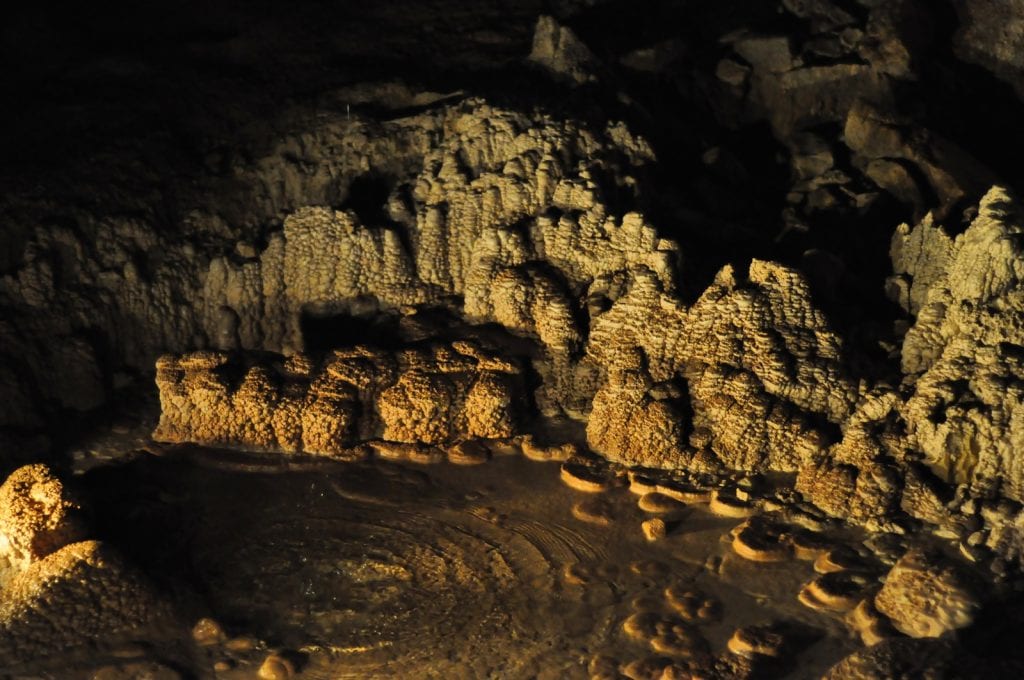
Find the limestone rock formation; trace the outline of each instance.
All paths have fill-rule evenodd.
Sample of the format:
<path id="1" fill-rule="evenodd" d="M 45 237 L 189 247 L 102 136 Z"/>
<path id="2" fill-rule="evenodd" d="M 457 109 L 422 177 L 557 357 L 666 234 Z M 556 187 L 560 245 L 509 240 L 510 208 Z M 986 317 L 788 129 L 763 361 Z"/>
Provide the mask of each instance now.
<path id="1" fill-rule="evenodd" d="M 825 676 L 825 680 L 887 680 L 893 678 L 936 678 L 949 677 L 948 672 L 957 652 L 955 646 L 949 641 L 919 640 L 903 638 L 894 638 L 856 651 L 832 667 Z"/>
<path id="2" fill-rule="evenodd" d="M 930 214 L 912 228 L 905 223 L 898 227 L 892 238 L 890 252 L 894 273 L 886 282 L 888 296 L 907 312 L 915 316 L 919 313 L 927 295 L 934 283 L 945 276 L 954 244 L 953 240 L 940 225 L 935 223 L 934 217 Z"/>
<path id="3" fill-rule="evenodd" d="M 148 583 L 105 544 L 85 539 L 89 532 L 82 516 L 82 507 L 47 466 L 39 463 L 16 469 L 0 487 L 0 673 L 30 663 L 41 664 L 68 651 L 133 640 L 167 626 L 173 618 L 170 606 L 159 598 Z"/>
<path id="4" fill-rule="evenodd" d="M 863 525 L 872 530 L 884 530 L 889 528 L 888 521 L 900 508 L 901 494 L 901 478 L 898 471 L 891 466 L 880 463 L 870 463 L 859 466 L 834 461 L 826 454 L 801 467 L 795 488 L 809 501 L 832 516 Z"/>
<path id="5" fill-rule="evenodd" d="M 193 442 L 211 445 L 347 456 L 351 446 L 372 438 L 414 444 L 448 444 L 471 438 L 502 438 L 514 435 L 524 397 L 520 372 L 516 364 L 485 353 L 466 341 L 391 352 L 361 346 L 332 352 L 319 364 L 301 353 L 277 361 L 265 360 L 246 363 L 227 353 L 203 352 L 161 358 L 157 378 L 163 414 L 153 438 L 168 442 Z"/>
<path id="6" fill-rule="evenodd" d="M 687 379 L 694 407 L 694 427 L 709 431 L 713 449 L 728 467 L 747 470 L 764 469 L 792 471 L 827 443 L 825 435 L 814 425 L 815 418 L 839 424 L 851 411 L 857 399 L 857 385 L 847 376 L 840 338 L 830 330 L 822 313 L 814 307 L 806 281 L 797 271 L 754 259 L 744 281 L 727 266 L 691 308 L 679 342 L 683 376 Z"/>
<path id="7" fill-rule="evenodd" d="M 689 310 L 663 291 L 657 278 L 639 271 L 624 285 L 602 287 L 606 294 L 615 295 L 612 307 L 594 317 L 587 352 L 599 366 L 608 367 L 608 383 L 628 377 L 626 386 L 603 387 L 590 418 L 591 447 L 602 454 L 645 465 L 668 467 L 685 465 L 686 457 L 668 457 L 662 452 L 679 448 L 680 429 L 667 412 L 660 416 L 666 422 L 659 428 L 628 429 L 629 411 L 643 408 L 641 422 L 653 417 L 650 409 L 663 410 L 644 394 L 650 385 L 635 376 L 637 369 L 649 373 L 649 383 L 685 378 L 693 413 L 693 446 L 700 449 L 708 446 L 725 466 L 733 469 L 793 471 L 829 443 L 816 420 L 840 424 L 851 412 L 858 398 L 858 386 L 847 376 L 840 338 L 831 331 L 823 314 L 812 303 L 809 286 L 800 272 L 771 262 L 753 260 L 745 279 L 738 277 L 731 266 L 726 266 Z M 643 360 L 626 372 L 612 368 L 639 348 Z M 616 416 L 606 413 L 613 392 L 616 396 Z M 639 447 L 636 437 L 655 437 Z M 645 458 L 629 450 L 650 452 Z M 624 428 L 616 436 L 610 430 Z"/>
<path id="8" fill-rule="evenodd" d="M 959 56 L 988 69 L 1001 79 L 1009 83 L 1016 89 L 1018 96 L 1024 98 L 1024 4 L 1017 0 L 957 0 L 954 4 L 960 19 L 960 26 L 954 38 L 954 48 Z"/>
<path id="9" fill-rule="evenodd" d="M 538 20 L 535 28 L 532 48 L 528 60 L 547 69 L 556 76 L 578 85 L 596 80 L 595 69 L 597 60 L 587 47 L 570 28 L 560 25 L 552 16 L 542 15 Z"/>
<path id="10" fill-rule="evenodd" d="M 958 566 L 940 556 L 916 548 L 909 551 L 893 566 L 875 600 L 876 609 L 891 619 L 894 626 L 903 633 L 916 638 L 939 637 L 947 632 L 965 627 L 973 621 L 980 607 L 980 602 L 974 586 Z"/>
<path id="11" fill-rule="evenodd" d="M 16 469 L 0 487 L 0 561 L 6 561 L 11 568 L 20 571 L 68 544 L 83 539 L 86 534 L 82 506 L 45 464 L 34 464 Z"/>
<path id="12" fill-rule="evenodd" d="M 566 463 L 562 477 L 579 492 L 612 486 L 580 463 L 595 453 L 619 465 L 670 469 L 669 478 L 700 480 L 689 501 L 728 476 L 740 488 L 714 491 L 710 511 L 728 516 L 779 506 L 815 529 L 842 519 L 889 534 L 882 561 L 893 564 L 918 530 L 957 542 L 964 558 L 1002 582 L 1024 561 L 1024 221 L 1008 189 L 989 190 L 973 218 L 969 209 L 997 180 L 1019 189 L 1022 141 L 1012 134 L 1024 97 L 1024 0 L 782 0 L 772 3 L 654 3 L 650 8 L 593 0 L 469 4 L 450 13 L 411 3 L 347 3 L 337 23 L 303 26 L 291 17 L 328 17 L 322 7 L 203 10 L 204 21 L 131 35 L 129 49 L 93 54 L 75 39 L 49 55 L 39 32 L 54 19 L 26 8 L 1 32 L 27 71 L 14 77 L 0 193 L 0 471 L 48 449 L 9 444 L 52 434 L 63 462 L 94 462 L 93 428 L 123 454 L 136 433 L 116 432 L 129 387 L 150 387 L 154 364 L 163 409 L 157 439 L 324 455 L 475 464 L 504 449 Z M 77 620 L 89 639 L 157 617 L 145 584 L 105 546 L 88 542 L 79 503 L 45 467 L 18 470 L 0 491 L 0 654 L 41 654 L 47 640 L 68 639 Z M 911 635 L 947 633 L 971 619 L 975 594 L 941 563 L 912 552 L 895 567 L 877 602 Z M 948 646 L 888 644 L 853 656 L 837 676 L 928 672 L 908 655 Z M 892 274 L 884 289 L 899 308 L 872 304 L 885 276 L 884 244 L 894 223 L 906 220 L 891 239 Z M 578 423 L 538 423 L 535 442 L 522 424 L 536 414 L 586 421 L 586 451 Z M 47 619 L 54 601 L 67 601 L 72 623 Z M 81 611 L 89 601 L 113 603 L 90 619 Z M 103 29 L 131 31 L 131 16 Z"/>
<path id="13" fill-rule="evenodd" d="M 81 541 L 67 545 L 25 569 L 12 578 L 0 593 L 0 667 L 43 661 L 78 649 L 128 642 L 143 637 L 160 640 L 159 632 L 172 620 L 170 607 L 156 596 L 147 581 L 127 565 L 110 547 L 96 541 Z"/>
<path id="14" fill-rule="evenodd" d="M 545 413 L 584 413 L 596 387 L 576 365 L 585 324 L 577 301 L 593 280 L 640 265 L 652 269 L 669 290 L 674 289 L 678 247 L 656 233 L 632 207 L 639 192 L 638 174 L 655 158 L 649 144 L 618 122 L 597 129 L 530 110 L 521 113 L 469 99 L 381 123 L 345 115 L 283 121 L 278 142 L 249 161 L 238 160 L 229 177 L 196 183 L 181 194 L 183 221 L 173 229 L 156 228 L 143 195 L 113 216 L 80 210 L 60 224 L 26 224 L 20 261 L 0 276 L 0 332 L 5 357 L 0 363 L 0 426 L 30 424 L 33 418 L 64 408 L 87 410 L 104 402 L 112 385 L 106 376 L 149 372 L 159 354 L 207 348 L 298 352 L 306 348 L 303 319 L 404 311 L 416 306 L 442 307 L 474 323 L 499 322 L 543 345 L 535 363 L 546 384 L 537 397 Z M 280 231 L 265 228 L 284 217 Z"/>
<path id="15" fill-rule="evenodd" d="M 893 425 L 900 399 L 895 391 L 881 387 L 864 395 L 853 413 L 842 424 L 844 432 L 840 441 L 806 459 L 798 471 L 795 487 L 808 500 L 832 516 L 861 524 L 873 530 L 885 530 L 903 502 L 905 490 L 903 468 L 896 463 L 905 459 L 905 442 Z M 906 499 L 908 503 L 917 498 L 912 496 Z"/>
<path id="16" fill-rule="evenodd" d="M 971 226 L 951 242 L 944 236 L 916 237 L 917 232 L 935 229 L 926 222 L 908 233 L 905 229 L 895 235 L 896 244 L 920 243 L 917 264 L 907 267 L 914 299 L 920 300 L 916 321 L 905 336 L 902 353 L 903 370 L 914 382 L 914 391 L 902 409 L 911 444 L 925 454 L 925 461 L 948 481 L 968 484 L 978 495 L 999 494 L 1018 500 L 1024 498 L 1024 469 L 1019 451 L 1024 444 L 1024 367 L 1022 350 L 1024 339 L 1019 322 L 1024 309 L 1024 251 L 1020 245 L 1024 226 L 1008 193 L 996 187 L 987 193 Z M 929 284 L 924 294 L 919 293 L 918 278 Z M 946 263 L 941 273 L 936 273 L 934 262 Z"/>
<path id="17" fill-rule="evenodd" d="M 676 378 L 675 359 L 667 345 L 679 332 L 685 319 L 686 307 L 666 293 L 657 276 L 649 270 L 641 268 L 627 273 L 595 280 L 588 293 L 588 309 L 592 320 L 586 351 L 589 362 L 600 370 L 599 385 L 587 421 L 587 435 L 590 448 L 608 458 L 625 464 L 668 468 L 677 467 L 689 457 L 686 439 L 690 425 L 681 418 L 683 408 L 678 390 L 669 384 Z"/>
<path id="18" fill-rule="evenodd" d="M 670 384 L 654 384 L 641 366 L 636 365 L 631 368 L 618 365 L 609 368 L 606 378 L 594 398 L 592 409 L 587 421 L 587 440 L 591 448 L 604 454 L 608 459 L 627 465 L 663 468 L 678 468 L 686 465 L 691 457 L 687 443 L 687 424 L 684 418 L 679 389 Z"/>
<path id="19" fill-rule="evenodd" d="M 285 219 L 283 230 L 270 238 L 267 248 L 254 259 L 218 258 L 211 262 L 204 289 L 204 324 L 208 337 L 218 336 L 226 307 L 237 315 L 240 347 L 290 353 L 304 349 L 303 317 L 330 317 L 369 305 L 371 311 L 396 311 L 422 305 L 446 306 L 472 322 L 497 322 L 512 331 L 538 340 L 545 352 L 535 363 L 546 384 L 537 397 L 542 410 L 554 414 L 566 409 L 579 415 L 596 387 L 578 395 L 575 362 L 582 340 L 577 297 L 597 278 L 642 266 L 652 271 L 668 290 L 674 290 L 677 245 L 658 236 L 639 213 L 611 214 L 602 194 L 615 185 L 636 185 L 630 173 L 654 158 L 648 144 L 614 123 L 601 136 L 570 123 L 520 115 L 472 102 L 441 116 L 442 141 L 423 156 L 423 171 L 394 187 L 385 204 L 391 225 L 367 224 L 358 214 L 319 208 L 300 209 Z"/>

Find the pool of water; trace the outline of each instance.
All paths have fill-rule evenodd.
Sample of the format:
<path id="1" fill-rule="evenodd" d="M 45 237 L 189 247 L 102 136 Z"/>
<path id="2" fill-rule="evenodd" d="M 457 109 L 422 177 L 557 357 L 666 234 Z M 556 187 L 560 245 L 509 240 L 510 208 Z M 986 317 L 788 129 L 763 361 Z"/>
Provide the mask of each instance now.
<path id="1" fill-rule="evenodd" d="M 664 589 L 690 590 L 715 605 L 715 615 L 685 623 L 686 648 L 669 654 L 713 670 L 716 657 L 727 658 L 726 642 L 738 626 L 775 621 L 800 632 L 770 676 L 815 677 L 858 646 L 838 617 L 808 609 L 795 599 L 801 586 L 815 575 L 808 562 L 758 563 L 739 558 L 729 547 L 728 532 L 743 520 L 714 516 L 701 504 L 682 508 L 671 516 L 669 535 L 649 542 L 639 529 L 646 515 L 623 483 L 601 494 L 580 493 L 560 482 L 558 463 L 536 463 L 519 456 L 501 456 L 479 466 L 434 465 L 418 466 L 381 462 L 314 465 L 313 469 L 254 464 L 249 456 L 191 448 L 167 457 L 143 456 L 133 462 L 88 472 L 100 530 L 178 599 L 187 617 L 212 616 L 234 635 L 256 640 L 252 653 L 214 646 L 201 650 L 199 665 L 225 660 L 218 677 L 253 677 L 263 647 L 293 651 L 301 678 L 474 678 L 591 677 L 590 668 L 665 656 L 647 637 L 626 631 L 622 623 L 639 611 L 678 620 Z M 598 509 L 608 522 L 580 519 L 579 502 Z"/>

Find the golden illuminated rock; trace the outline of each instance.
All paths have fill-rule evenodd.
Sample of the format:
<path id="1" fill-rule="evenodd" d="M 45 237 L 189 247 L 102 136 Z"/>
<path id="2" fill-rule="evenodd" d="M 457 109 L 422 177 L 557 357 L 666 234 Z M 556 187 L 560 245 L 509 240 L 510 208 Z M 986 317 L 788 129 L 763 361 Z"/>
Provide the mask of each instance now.
<path id="1" fill-rule="evenodd" d="M 89 532 L 82 518 L 83 508 L 47 466 L 38 464 L 21 467 L 11 474 L 0 488 L 0 557 L 8 563 L 0 572 L 0 658 L 5 668 L 30 662 L 39 662 L 72 649 L 85 649 L 152 635 L 154 640 L 166 635 L 172 618 L 169 605 L 162 601 L 144 578 L 122 560 L 115 550 L 97 541 L 85 540 Z"/>
<path id="2" fill-rule="evenodd" d="M 903 476 L 902 470 L 892 462 L 901 459 L 905 442 L 902 437 L 892 434 L 886 426 L 900 402 L 898 395 L 890 389 L 877 389 L 862 396 L 856 409 L 843 424 L 844 432 L 842 440 L 810 457 L 798 472 L 795 487 L 808 500 L 831 516 L 848 520 L 876 529 L 883 528 L 900 508 Z"/>
<path id="3" fill-rule="evenodd" d="M 270 654 L 264 660 L 257 673 L 260 680 L 290 680 L 295 674 L 294 664 L 286 658 L 278 654 Z"/>
<path id="4" fill-rule="evenodd" d="M 22 570 L 68 544 L 80 540 L 87 535 L 81 504 L 45 464 L 34 464 L 19 468 L 10 475 L 0 488 L 0 560 L 6 560 L 13 569 Z"/>
<path id="5" fill-rule="evenodd" d="M 209 618 L 202 618 L 196 622 L 192 629 L 192 636 L 196 643 L 202 646 L 209 646 L 222 643 L 226 640 L 226 635 L 222 627 L 216 620 Z"/>
<path id="6" fill-rule="evenodd" d="M 641 529 L 644 536 L 647 540 L 652 542 L 664 539 L 667 535 L 668 531 L 668 527 L 663 519 L 659 518 L 653 518 L 641 521 Z"/>
<path id="7" fill-rule="evenodd" d="M 575 444 L 569 443 L 558 444 L 547 446 L 539 444 L 532 435 L 523 435 L 519 440 L 521 452 L 526 458 L 539 462 L 557 461 L 562 462 L 566 461 L 578 454 L 578 448 Z"/>
<path id="8" fill-rule="evenodd" d="M 7 663 L 38 660 L 62 651 L 102 643 L 133 640 L 146 635 L 160 636 L 156 628 L 171 622 L 169 606 L 157 597 L 145 579 L 124 563 L 112 549 L 96 541 L 83 541 L 69 544 L 27 567 L 10 580 L 0 593 L 0 655 Z"/>
<path id="9" fill-rule="evenodd" d="M 857 574 L 850 574 L 843 572 L 832 572 L 821 575 L 804 585 L 798 595 L 798 600 L 806 606 L 816 610 L 846 612 L 856 607 L 863 597 L 863 593 L 868 582 L 866 578 Z"/>
<path id="10" fill-rule="evenodd" d="M 467 342 L 390 353 L 363 347 L 331 352 L 319 365 L 304 355 L 295 355 L 282 362 L 247 365 L 241 357 L 209 352 L 162 357 L 157 366 L 163 416 L 153 437 L 159 440 L 349 456 L 351 445 L 372 438 L 413 445 L 443 445 L 467 438 L 498 439 L 514 435 L 522 392 L 519 369 L 512 363 L 490 356 Z"/>
<path id="11" fill-rule="evenodd" d="M 737 3 L 721 16 L 711 2 L 645 8 L 593 0 L 429 6 L 359 2 L 337 14 L 291 7 L 244 17 L 233 9 L 155 23 L 140 15 L 113 22 L 119 36 L 147 24 L 127 50 L 81 55 L 74 41 L 49 51 L 50 16 L 13 16 L 13 56 L 31 68 L 14 82 L 12 131 L 0 218 L 0 470 L 53 456 L 99 504 L 97 523 L 187 604 L 182 656 L 146 643 L 148 585 L 105 544 L 90 542 L 75 495 L 42 465 L 19 469 L 0 488 L 0 676 L 9 658 L 54 656 L 84 641 L 113 673 L 146 672 L 133 653 L 158 655 L 182 675 L 203 675 L 214 662 L 229 675 L 372 675 L 384 666 L 398 676 L 574 675 L 599 651 L 593 675 L 667 678 L 815 675 L 851 648 L 838 619 L 880 650 L 852 656 L 846 674 L 916 675 L 905 655 L 941 647 L 888 644 L 887 615 L 903 633 L 956 639 L 985 603 L 994 611 L 961 641 L 975 647 L 1019 585 L 1024 546 L 1024 210 L 984 165 L 1018 185 L 1014 89 L 1021 90 L 1024 0 L 787 0 Z M 156 446 L 138 430 L 149 425 L 153 365 L 162 411 L 154 439 L 196 446 Z M 608 637 L 631 606 L 640 616 L 631 642 Z M 669 610 L 687 624 L 710 624 L 715 656 Z M 141 638 L 135 649 L 104 649 L 124 629 Z M 795 614 L 791 646 L 767 626 Z M 134 50 L 157 38 L 160 69 Z M 196 63 L 233 77 L 190 80 Z M 168 532 L 167 548 L 134 537 Z M 937 545 L 951 561 L 908 548 Z M 418 91 L 419 73 L 444 92 Z M 526 484 L 502 484 L 523 465 Z M 892 215 L 914 215 L 893 232 Z"/>
<path id="12" fill-rule="evenodd" d="M 846 615 L 845 620 L 848 626 L 859 635 L 866 646 L 872 646 L 894 636 L 894 632 L 888 619 L 878 612 L 871 599 L 864 599 L 851 611 Z"/>
<path id="13" fill-rule="evenodd" d="M 672 468 L 682 466 L 690 458 L 685 436 L 685 427 L 680 408 L 672 402 L 672 396 L 665 397 L 659 393 L 642 369 L 622 370 L 616 368 L 609 370 L 606 381 L 597 392 L 587 424 L 588 443 L 592 449 L 603 454 L 611 460 L 628 465 L 639 465 Z"/>
<path id="14" fill-rule="evenodd" d="M 795 487 L 812 503 L 834 517 L 841 518 L 878 528 L 884 526 L 887 519 L 900 506 L 900 477 L 895 469 L 882 463 L 863 463 L 859 465 L 831 460 L 824 454 L 800 469 Z"/>
<path id="15" fill-rule="evenodd" d="M 963 570 L 946 558 L 914 548 L 903 556 L 889 572 L 884 585 L 875 598 L 875 608 L 890 619 L 895 627 L 904 634 L 914 637 L 939 637 L 946 633 L 970 625 L 981 606 L 976 590 Z"/>
<path id="16" fill-rule="evenodd" d="M 749 519 L 733 531 L 733 540 L 731 545 L 735 553 L 741 557 L 756 562 L 779 562 L 791 559 L 793 552 L 786 531 L 786 527 L 763 516 L 757 516 Z"/>
<path id="17" fill-rule="evenodd" d="M 604 471 L 593 466 L 584 461 L 577 461 L 569 460 L 561 465 L 560 470 L 561 480 L 572 489 L 586 493 L 600 493 L 606 491 L 609 487 L 609 480 L 607 475 Z"/>
<path id="18" fill-rule="evenodd" d="M 634 183 L 631 173 L 654 159 L 650 146 L 619 122 L 597 132 L 538 114 L 520 114 L 471 100 L 465 105 L 405 120 L 396 134 L 413 138 L 403 153 L 419 153 L 420 173 L 394 188 L 384 205 L 390 224 L 366 224 L 357 213 L 317 207 L 299 208 L 285 218 L 283 230 L 270 236 L 266 249 L 241 263 L 232 257 L 213 258 L 205 278 L 202 322 L 208 336 L 219 337 L 224 317 L 237 318 L 238 347 L 291 353 L 304 350 L 303 317 L 366 316 L 428 305 L 447 307 L 471 322 L 497 322 L 510 331 L 538 340 L 544 351 L 534 362 L 544 381 L 536 398 L 544 412 L 585 414 L 594 391 L 593 367 L 579 366 L 576 355 L 584 339 L 574 300 L 596 280 L 640 267 L 653 272 L 668 289 L 673 289 L 677 245 L 659 237 L 638 213 L 613 214 L 602 200 L 599 184 L 607 175 L 624 184 Z M 355 146 L 386 142 L 361 138 L 351 142 Z M 433 130 L 445 131 L 437 140 Z"/>
<path id="19" fill-rule="evenodd" d="M 847 377 L 840 338 L 830 330 L 824 315 L 813 306 L 807 281 L 796 271 L 770 262 L 753 260 L 745 281 L 727 266 L 689 311 L 681 343 L 681 353 L 694 408 L 694 426 L 710 432 L 712 450 L 731 468 L 747 470 L 769 469 L 795 471 L 823 447 L 823 437 L 812 424 L 812 415 L 839 424 L 850 414 L 857 399 L 857 386 Z"/>
<path id="20" fill-rule="evenodd" d="M 708 508 L 712 513 L 723 517 L 742 518 L 750 517 L 756 513 L 756 508 L 750 503 L 736 497 L 735 494 L 726 492 L 720 489 L 716 489 L 712 493 L 709 501 Z"/>
<path id="21" fill-rule="evenodd" d="M 588 420 L 588 441 L 594 450 L 627 464 L 654 467 L 685 467 L 693 456 L 686 440 L 699 449 L 708 445 L 724 466 L 736 469 L 794 471 L 826 445 L 825 436 L 812 424 L 817 417 L 839 424 L 851 413 L 859 395 L 856 384 L 847 376 L 840 338 L 831 330 L 823 314 L 813 306 L 808 282 L 796 270 L 754 259 L 744 280 L 729 266 L 722 269 L 702 296 L 688 309 L 675 300 L 658 277 L 638 270 L 625 284 L 605 283 L 603 296 L 615 296 L 612 306 L 592 321 L 587 354 L 607 371 Z M 684 377 L 694 417 L 690 426 L 680 416 L 682 391 L 670 381 Z"/>
<path id="22" fill-rule="evenodd" d="M 662 515 L 677 512 L 685 507 L 683 504 L 667 496 L 656 492 L 643 495 L 639 498 L 638 503 L 639 509 L 647 513 L 658 515 Z"/>
<path id="23" fill-rule="evenodd" d="M 1018 321 L 1024 311 L 1024 248 L 1021 244 L 1024 225 L 1019 209 L 1004 189 L 996 187 L 986 194 L 970 227 L 948 244 L 948 237 L 930 237 L 932 244 L 918 261 L 926 263 L 934 257 L 946 262 L 943 273 L 935 276 L 925 263 L 907 271 L 916 290 L 919 275 L 930 284 L 922 298 L 916 320 L 905 337 L 902 353 L 903 371 L 915 379 L 914 391 L 901 410 L 908 426 L 910 444 L 924 453 L 926 462 L 945 479 L 969 485 L 977 494 L 997 493 L 1018 500 L 1024 498 L 1024 467 L 1018 453 L 1024 445 L 1024 361 L 1018 348 L 1024 345 L 1024 329 Z M 927 221 L 908 233 L 905 229 L 894 237 L 894 249 L 920 231 L 935 230 Z"/>

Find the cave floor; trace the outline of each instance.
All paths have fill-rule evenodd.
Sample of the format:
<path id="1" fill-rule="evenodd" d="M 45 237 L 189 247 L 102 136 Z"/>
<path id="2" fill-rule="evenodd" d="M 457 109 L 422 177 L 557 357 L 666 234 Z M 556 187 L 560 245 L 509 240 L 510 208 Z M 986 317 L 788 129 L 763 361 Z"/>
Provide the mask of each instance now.
<path id="1" fill-rule="evenodd" d="M 623 624 L 635 612 L 653 612 L 679 622 L 664 593 L 667 587 L 698 592 L 715 613 L 680 627 L 689 649 L 673 653 L 691 659 L 727 657 L 726 643 L 737 626 L 775 622 L 793 633 L 787 656 L 769 673 L 774 677 L 816 677 L 858 646 L 840 617 L 805 608 L 796 598 L 801 586 L 815 576 L 810 562 L 757 563 L 738 557 L 729 547 L 729 531 L 744 520 L 715 516 L 703 506 L 687 506 L 667 517 L 670 530 L 663 540 L 647 541 L 640 529 L 646 515 L 624 483 L 602 494 L 581 493 L 560 482 L 558 463 L 537 463 L 520 456 L 500 456 L 478 466 L 396 464 L 385 462 L 313 464 L 315 469 L 252 462 L 268 458 L 181 446 L 162 456 L 143 454 L 128 462 L 97 467 L 85 474 L 96 493 L 97 520 L 103 534 L 121 546 L 194 617 L 211 616 L 227 630 L 229 639 L 199 648 L 198 667 L 219 667 L 218 678 L 252 678 L 269 650 L 289 650 L 304 678 L 438 677 L 584 678 L 604 667 L 655 657 L 649 634 L 625 631 Z M 611 522 L 603 525 L 577 519 L 572 508 L 581 501 L 596 503 Z"/>

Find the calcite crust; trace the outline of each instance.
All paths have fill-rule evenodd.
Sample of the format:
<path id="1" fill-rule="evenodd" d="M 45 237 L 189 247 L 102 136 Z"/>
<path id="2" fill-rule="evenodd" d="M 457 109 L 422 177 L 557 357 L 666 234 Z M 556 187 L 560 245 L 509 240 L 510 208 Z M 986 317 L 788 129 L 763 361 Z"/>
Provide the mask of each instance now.
<path id="1" fill-rule="evenodd" d="M 343 456 L 357 443 L 376 438 L 399 443 L 444 445 L 467 439 L 499 439 L 515 435 L 524 397 L 519 366 L 486 353 L 466 341 L 393 352 L 360 346 L 330 352 L 320 363 L 303 354 L 246 364 L 239 357 L 221 352 L 198 352 L 181 356 L 165 356 L 159 361 L 157 382 L 163 411 L 154 438 L 164 442 L 185 442 Z"/>
<path id="2" fill-rule="evenodd" d="M 131 640 L 147 634 L 158 640 L 157 629 L 167 630 L 173 619 L 172 608 L 158 596 L 146 579 L 122 559 L 114 548 L 89 538 L 90 531 L 84 520 L 82 506 L 61 480 L 45 465 L 35 464 L 16 469 L 0 487 L 0 666 L 6 672 L 20 664 L 45 662 L 71 650 Z"/>

